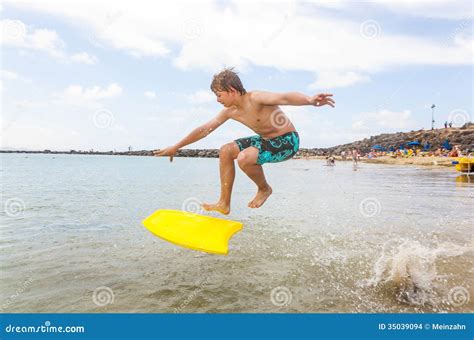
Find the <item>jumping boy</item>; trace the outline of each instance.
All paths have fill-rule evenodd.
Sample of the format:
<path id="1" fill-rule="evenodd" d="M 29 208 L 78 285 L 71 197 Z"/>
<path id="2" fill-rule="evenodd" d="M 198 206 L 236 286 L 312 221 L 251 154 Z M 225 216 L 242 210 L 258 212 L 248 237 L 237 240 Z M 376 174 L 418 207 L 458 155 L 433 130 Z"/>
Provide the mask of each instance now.
<path id="1" fill-rule="evenodd" d="M 235 120 L 245 125 L 257 133 L 257 135 L 236 140 L 222 146 L 219 151 L 221 192 L 220 198 L 216 204 L 203 204 L 203 208 L 208 211 L 214 210 L 226 215 L 230 213 L 231 196 L 235 173 L 234 159 L 237 159 L 238 165 L 247 176 L 257 185 L 258 191 L 255 197 L 247 204 L 251 208 L 259 208 L 272 193 L 272 189 L 265 179 L 262 164 L 285 161 L 293 157 L 299 149 L 299 137 L 294 126 L 285 114 L 280 110 L 279 105 L 287 105 L 300 106 L 305 105 L 322 106 L 327 105 L 334 107 L 335 103 L 330 94 L 319 94 L 311 97 L 297 92 L 281 93 L 274 93 L 259 91 L 246 92 L 237 74 L 231 69 L 226 69 L 215 75 L 211 84 L 211 90 L 216 94 L 217 101 L 225 107 L 216 117 L 193 131 L 176 144 L 161 150 L 154 151 L 154 156 L 169 156 L 171 161 L 178 150 L 205 137 L 229 119 Z"/>

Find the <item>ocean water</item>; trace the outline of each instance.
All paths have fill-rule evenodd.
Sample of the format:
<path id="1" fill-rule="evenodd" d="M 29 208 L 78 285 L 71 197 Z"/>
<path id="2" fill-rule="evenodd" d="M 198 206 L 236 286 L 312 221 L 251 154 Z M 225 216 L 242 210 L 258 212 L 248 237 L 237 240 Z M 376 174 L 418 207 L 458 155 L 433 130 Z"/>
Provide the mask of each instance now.
<path id="1" fill-rule="evenodd" d="M 216 201 L 219 193 L 218 159 L 176 158 L 172 164 L 166 158 L 80 155 L 1 154 L 0 307 L 5 312 L 131 312 L 238 313 L 243 312 L 296 313 L 355 312 L 369 313 L 384 312 L 442 312 L 453 313 L 474 311 L 474 268 L 473 219 L 474 179 L 459 175 L 452 169 L 405 167 L 388 165 L 339 163 L 334 167 L 324 166 L 325 162 L 317 160 L 295 160 L 263 166 L 274 193 L 260 209 L 246 208 L 257 188 L 237 167 L 231 214 L 227 218 L 244 222 L 244 228 L 231 239 L 229 256 L 212 255 L 178 247 L 155 237 L 140 222 L 157 209 L 182 209 L 201 213 L 199 203 Z"/>

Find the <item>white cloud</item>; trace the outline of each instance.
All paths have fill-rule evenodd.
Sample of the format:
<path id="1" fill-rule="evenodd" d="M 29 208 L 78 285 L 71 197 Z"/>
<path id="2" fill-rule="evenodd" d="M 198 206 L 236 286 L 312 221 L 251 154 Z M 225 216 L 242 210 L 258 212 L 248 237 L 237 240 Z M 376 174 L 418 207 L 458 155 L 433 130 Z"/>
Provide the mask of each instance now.
<path id="1" fill-rule="evenodd" d="M 309 85 L 310 89 L 326 89 L 340 87 L 345 87 L 353 85 L 359 83 L 363 83 L 368 81 L 371 79 L 367 76 L 352 72 L 339 73 L 335 72 L 322 72 L 318 74 L 318 79 L 313 83 Z"/>
<path id="2" fill-rule="evenodd" d="M 380 34 L 371 40 L 361 36 L 361 22 L 314 11 L 309 15 L 299 7 L 304 4 L 294 1 L 273 3 L 270 7 L 266 2 L 233 2 L 231 6 L 217 6 L 212 1 L 188 2 L 177 2 L 172 5 L 160 2 L 145 4 L 139 1 L 101 1 L 90 8 L 87 1 L 70 3 L 51 1 L 21 2 L 11 5 L 54 15 L 81 29 L 87 27 L 94 32 L 96 40 L 100 43 L 139 57 L 149 56 L 170 58 L 179 69 L 197 69 L 215 71 L 225 65 L 233 65 L 242 70 L 251 65 L 274 67 L 280 70 L 308 71 L 318 76 L 315 85 L 346 86 L 367 80 L 370 75 L 388 69 L 405 65 L 472 65 L 472 48 L 463 40 L 460 44 L 446 40 L 450 32 L 438 40 L 404 33 L 393 33 L 383 29 L 384 23 L 379 22 L 382 28 Z M 448 11 L 460 12 L 466 5 L 450 2 Z M 403 8 L 393 2 L 379 4 L 385 8 Z M 424 2 L 419 8 L 427 9 L 434 8 L 441 13 L 437 6 Z M 343 6 L 333 6 L 333 11 L 352 6 L 343 1 Z M 317 3 L 304 5 L 318 7 Z M 111 20 L 111 7 L 114 11 Z"/>
<path id="3" fill-rule="evenodd" d="M 352 124 L 352 129 L 355 131 L 364 132 L 379 133 L 383 131 L 394 130 L 401 131 L 399 130 L 413 129 L 417 128 L 416 123 L 413 118 L 410 110 L 404 110 L 399 112 L 391 111 L 387 109 L 384 109 L 379 111 L 362 113 Z"/>
<path id="4" fill-rule="evenodd" d="M 144 94 L 144 96 L 150 99 L 154 99 L 156 97 L 156 93 L 153 91 L 145 91 Z"/>
<path id="5" fill-rule="evenodd" d="M 17 74 L 14 72 L 2 69 L 1 71 L 0 69 L 0 76 L 2 79 L 15 80 L 19 78 L 18 74 Z"/>
<path id="6" fill-rule="evenodd" d="M 66 143 L 70 148 L 80 148 L 83 141 L 80 135 L 77 131 L 63 127 L 55 126 L 40 126 L 36 124 L 13 123 L 8 128 L 2 130 L 1 148 L 6 149 L 11 148 L 39 150 L 50 149 L 53 145 L 55 150 L 66 149 L 62 147 Z"/>
<path id="7" fill-rule="evenodd" d="M 69 61 L 88 64 L 93 64 L 97 63 L 97 58 L 84 52 L 76 53 L 69 57 L 64 50 L 66 45 L 63 40 L 61 40 L 57 32 L 53 30 L 43 28 L 37 29 L 30 28 L 21 21 L 17 20 L 6 19 L 0 21 L 0 27 L 3 33 L 0 37 L 0 45 L 8 46 L 45 52 L 54 58 L 69 62 Z"/>
<path id="8" fill-rule="evenodd" d="M 24 100 L 15 101 L 14 103 L 14 107 L 19 110 L 17 111 L 25 112 L 34 109 L 42 108 L 42 109 L 52 106 L 50 105 L 50 101 L 46 100 L 40 100 L 22 99 Z"/>
<path id="9" fill-rule="evenodd" d="M 0 69 L 0 93 L 3 93 L 5 90 L 5 80 L 10 81 L 15 81 L 19 80 L 24 82 L 27 83 L 31 83 L 32 81 L 31 79 L 21 76 L 16 73 L 15 72 L 3 69 Z"/>
<path id="10" fill-rule="evenodd" d="M 195 121 L 204 123 L 209 120 L 215 115 L 218 114 L 212 112 L 207 108 L 200 106 L 193 106 L 181 109 L 177 109 L 162 111 L 156 111 L 146 118 L 147 121 L 155 121 L 163 123 L 172 122 L 176 122 L 180 123 L 185 121 L 192 122 L 191 126 L 197 123 Z"/>
<path id="11" fill-rule="evenodd" d="M 348 4 L 343 0 L 306 0 L 306 2 L 311 3 L 319 7 L 334 9 L 342 9 Z"/>
<path id="12" fill-rule="evenodd" d="M 119 96 L 122 94 L 122 89 L 117 83 L 111 83 L 108 87 L 103 89 L 99 86 L 95 86 L 88 88 L 84 88 L 79 85 L 72 85 L 68 87 L 62 92 L 62 96 L 65 98 L 92 101 L 111 98 Z"/>
<path id="13" fill-rule="evenodd" d="M 6 80 L 19 80 L 27 83 L 31 83 L 32 81 L 31 79 L 20 75 L 13 71 L 8 70 L 4 69 L 0 69 L 0 78 Z"/>
<path id="14" fill-rule="evenodd" d="M 99 63 L 97 57 L 91 55 L 85 52 L 79 52 L 81 53 L 72 54 L 70 59 L 74 62 L 82 63 L 92 65 Z"/>
<path id="15" fill-rule="evenodd" d="M 474 54 L 474 43 L 472 25 L 472 20 L 471 22 L 471 27 L 470 29 L 466 29 L 460 26 L 460 29 L 456 31 L 453 35 L 453 43 L 465 49 L 469 50 L 470 49 Z"/>
<path id="16" fill-rule="evenodd" d="M 357 120 L 352 123 L 352 129 L 358 131 L 367 130 L 367 128 L 364 124 L 364 121 L 362 120 Z"/>
<path id="17" fill-rule="evenodd" d="M 18 47 L 28 49 L 39 50 L 47 53 L 53 57 L 58 58 L 63 58 L 64 54 L 63 49 L 65 45 L 56 32 L 48 29 L 36 29 L 30 30 L 21 20 L 14 20 L 7 19 L 0 21 L 0 25 L 2 28 L 4 33 L 2 36 L 1 41 L 2 45 Z"/>
<path id="18" fill-rule="evenodd" d="M 188 98 L 191 103 L 199 104 L 203 104 L 213 102 L 216 100 L 215 96 L 211 91 L 205 90 L 200 90 L 188 96 Z"/>

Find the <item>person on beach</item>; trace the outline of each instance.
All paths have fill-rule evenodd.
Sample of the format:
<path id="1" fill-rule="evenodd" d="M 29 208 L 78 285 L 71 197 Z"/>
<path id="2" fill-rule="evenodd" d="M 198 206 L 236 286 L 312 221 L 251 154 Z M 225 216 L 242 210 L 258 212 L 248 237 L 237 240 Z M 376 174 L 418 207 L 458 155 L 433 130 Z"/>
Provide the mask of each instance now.
<path id="1" fill-rule="evenodd" d="M 359 158 L 358 152 L 357 149 L 353 149 L 352 152 L 352 154 L 353 164 L 357 165 Z"/>
<path id="2" fill-rule="evenodd" d="M 255 208 L 261 207 L 272 193 L 272 189 L 266 180 L 262 165 L 266 163 L 273 163 L 288 160 L 296 154 L 299 148 L 299 136 L 293 124 L 283 112 L 278 105 L 291 105 L 295 106 L 310 105 L 319 107 L 324 105 L 335 106 L 335 101 L 331 98 L 332 94 L 319 94 L 311 96 L 296 92 L 278 93 L 259 91 L 246 91 L 237 73 L 231 68 L 227 68 L 214 76 L 210 87 L 216 96 L 217 101 L 224 106 L 218 115 L 206 123 L 198 127 L 177 143 L 164 149 L 154 151 L 154 156 L 169 156 L 171 161 L 178 150 L 205 137 L 229 119 L 237 121 L 252 129 L 257 135 L 238 139 L 230 142 L 220 147 L 219 155 L 221 192 L 219 200 L 213 204 L 202 204 L 203 208 L 208 211 L 217 211 L 225 215 L 229 214 L 231 206 L 231 196 L 235 173 L 235 158 L 241 170 L 257 185 L 258 191 L 254 198 L 248 203 L 248 207 Z"/>

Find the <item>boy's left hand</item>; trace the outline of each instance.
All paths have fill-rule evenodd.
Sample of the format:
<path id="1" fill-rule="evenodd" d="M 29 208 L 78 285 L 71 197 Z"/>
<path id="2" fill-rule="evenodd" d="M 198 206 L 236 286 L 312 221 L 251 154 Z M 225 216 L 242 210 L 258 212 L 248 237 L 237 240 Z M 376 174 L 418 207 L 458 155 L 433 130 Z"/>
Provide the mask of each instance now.
<path id="1" fill-rule="evenodd" d="M 318 94 L 312 97 L 311 98 L 311 105 L 318 106 L 330 105 L 331 107 L 335 107 L 335 102 L 331 97 L 334 95 L 332 94 Z"/>
<path id="2" fill-rule="evenodd" d="M 155 157 L 156 156 L 169 156 L 170 158 L 170 162 L 174 161 L 173 160 L 174 155 L 176 154 L 179 149 L 175 146 L 171 146 L 161 150 L 160 149 L 156 150 L 153 151 Z"/>

